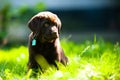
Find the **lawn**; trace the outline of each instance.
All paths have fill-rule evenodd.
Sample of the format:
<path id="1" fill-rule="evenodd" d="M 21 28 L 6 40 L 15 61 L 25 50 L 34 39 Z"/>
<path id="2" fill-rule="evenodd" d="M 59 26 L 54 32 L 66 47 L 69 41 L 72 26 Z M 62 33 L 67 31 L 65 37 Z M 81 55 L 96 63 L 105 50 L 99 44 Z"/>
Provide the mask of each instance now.
<path id="1" fill-rule="evenodd" d="M 59 66 L 59 70 L 54 69 L 56 68 L 50 67 L 43 73 L 39 74 L 38 74 L 36 78 L 34 77 L 30 77 L 32 70 L 28 70 L 30 71 L 27 73 L 26 72 L 27 69 L 28 53 L 27 47 L 25 46 L 16 47 L 8 49 L 0 49 L 0 80 L 120 80 L 120 47 L 119 42 L 114 43 L 103 41 L 105 40 L 98 40 L 97 42 L 95 38 L 94 41 L 88 41 L 90 40 L 80 43 L 76 43 L 72 41 L 69 41 L 65 39 L 61 39 L 61 44 L 63 48 L 66 55 L 69 59 L 69 62 L 67 66 L 65 67 L 62 65 L 58 63 L 57 63 Z"/>

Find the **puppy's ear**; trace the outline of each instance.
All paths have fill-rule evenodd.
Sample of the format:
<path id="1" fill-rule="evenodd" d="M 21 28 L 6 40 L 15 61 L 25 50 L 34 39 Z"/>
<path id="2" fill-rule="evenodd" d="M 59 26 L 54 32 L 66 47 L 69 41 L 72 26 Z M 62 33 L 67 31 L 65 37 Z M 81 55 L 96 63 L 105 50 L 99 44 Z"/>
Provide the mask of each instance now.
<path id="1" fill-rule="evenodd" d="M 38 29 L 40 22 L 40 18 L 35 16 L 36 17 L 32 17 L 30 20 L 29 19 L 28 26 L 31 30 L 32 32 L 36 32 Z"/>
<path id="2" fill-rule="evenodd" d="M 57 20 L 58 31 L 60 35 L 60 32 L 62 24 L 59 18 Z"/>

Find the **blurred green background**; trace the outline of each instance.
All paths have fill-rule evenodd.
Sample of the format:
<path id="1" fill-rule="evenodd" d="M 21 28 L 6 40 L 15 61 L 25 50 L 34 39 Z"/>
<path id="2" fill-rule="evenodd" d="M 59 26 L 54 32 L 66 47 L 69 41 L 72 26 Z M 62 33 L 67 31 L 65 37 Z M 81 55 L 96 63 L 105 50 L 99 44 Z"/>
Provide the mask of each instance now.
<path id="1" fill-rule="evenodd" d="M 70 40 L 76 41 L 77 42 L 81 42 L 85 40 L 92 40 L 94 39 L 94 35 L 96 35 L 96 38 L 102 38 L 106 40 L 107 41 L 115 42 L 120 40 L 119 33 L 120 35 L 120 7 L 119 5 L 120 1 L 118 0 L 75 0 L 77 1 L 73 0 L 0 0 L 0 47 L 8 46 L 21 45 L 27 45 L 28 37 L 28 36 L 30 32 L 29 28 L 27 27 L 27 23 L 31 17 L 38 13 L 38 12 L 46 10 L 52 11 L 52 12 L 57 14 L 61 20 L 62 22 L 62 27 L 61 38 L 66 37 Z"/>

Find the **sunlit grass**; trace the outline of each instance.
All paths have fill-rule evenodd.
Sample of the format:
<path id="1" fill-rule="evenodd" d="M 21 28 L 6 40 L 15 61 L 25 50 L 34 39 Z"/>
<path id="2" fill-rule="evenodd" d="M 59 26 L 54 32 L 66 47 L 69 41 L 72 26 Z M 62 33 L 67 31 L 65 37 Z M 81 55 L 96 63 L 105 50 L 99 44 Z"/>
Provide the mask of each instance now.
<path id="1" fill-rule="evenodd" d="M 26 47 L 20 46 L 22 47 L 17 48 L 13 48 L 8 50 L 0 50 L 0 77 L 2 77 L 4 79 L 12 80 L 17 77 L 18 79 L 21 75 L 24 76 L 25 74 L 26 69 L 28 58 L 28 52 Z"/>
<path id="2" fill-rule="evenodd" d="M 106 42 L 102 40 L 97 41 L 95 37 L 94 42 L 90 41 L 86 41 L 82 43 L 76 43 L 71 41 L 65 40 L 67 39 L 62 39 L 61 44 L 65 52 L 66 56 L 68 56 L 69 60 L 69 62 L 67 66 L 66 67 L 58 63 L 57 63 L 59 66 L 59 70 L 54 69 L 56 68 L 50 67 L 43 73 L 39 74 L 38 75 L 37 77 L 30 77 L 32 70 L 31 70 L 27 73 L 26 74 L 27 69 L 28 53 L 27 47 L 22 46 L 17 48 L 12 48 L 8 50 L 0 50 L 0 80 L 19 80 L 24 79 L 39 80 L 37 79 L 44 80 L 120 80 L 120 47 L 119 42 L 114 43 Z"/>

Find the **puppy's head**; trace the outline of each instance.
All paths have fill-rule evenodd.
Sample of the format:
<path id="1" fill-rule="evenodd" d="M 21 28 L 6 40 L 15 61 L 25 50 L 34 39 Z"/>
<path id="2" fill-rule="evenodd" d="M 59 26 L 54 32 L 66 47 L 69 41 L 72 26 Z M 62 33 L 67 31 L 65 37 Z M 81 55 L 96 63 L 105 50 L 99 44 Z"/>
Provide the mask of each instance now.
<path id="1" fill-rule="evenodd" d="M 59 37 L 59 33 L 61 28 L 61 22 L 59 18 L 57 17 L 58 16 L 50 12 L 41 12 L 31 18 L 29 22 L 28 21 L 28 26 L 34 34 L 36 37 L 38 39 L 42 42 L 52 42 L 57 38 Z"/>

